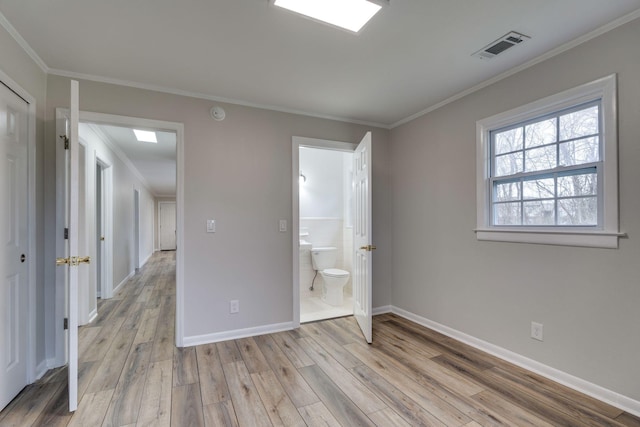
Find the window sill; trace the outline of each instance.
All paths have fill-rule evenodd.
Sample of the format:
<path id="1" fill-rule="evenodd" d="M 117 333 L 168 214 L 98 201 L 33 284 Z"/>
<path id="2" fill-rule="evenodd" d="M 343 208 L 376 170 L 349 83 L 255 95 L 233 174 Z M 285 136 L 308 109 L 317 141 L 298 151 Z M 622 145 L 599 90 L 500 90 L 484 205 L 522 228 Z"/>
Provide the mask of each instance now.
<path id="1" fill-rule="evenodd" d="M 549 230 L 534 230 L 502 229 L 493 228 L 489 229 L 475 229 L 477 240 L 484 241 L 493 241 L 519 243 L 540 244 L 585 247 L 603 248 L 618 249 L 618 239 L 627 237 L 626 233 L 621 233 L 598 231 Z"/>

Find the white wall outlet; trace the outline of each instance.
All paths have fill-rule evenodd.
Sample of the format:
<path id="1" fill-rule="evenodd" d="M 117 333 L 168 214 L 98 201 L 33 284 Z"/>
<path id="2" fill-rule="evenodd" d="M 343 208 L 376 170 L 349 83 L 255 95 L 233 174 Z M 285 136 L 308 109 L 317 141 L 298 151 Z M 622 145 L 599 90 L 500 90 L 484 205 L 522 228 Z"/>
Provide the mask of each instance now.
<path id="1" fill-rule="evenodd" d="M 279 219 L 279 231 L 282 232 L 286 232 L 287 230 L 287 222 L 285 219 L 281 219 L 280 221 Z"/>
<path id="2" fill-rule="evenodd" d="M 543 324 L 535 322 L 531 322 L 531 338 L 541 341 L 543 341 Z"/>
<path id="3" fill-rule="evenodd" d="M 206 221 L 206 229 L 207 233 L 215 233 L 216 229 L 215 219 L 210 219 Z"/>
<path id="4" fill-rule="evenodd" d="M 239 311 L 239 300 L 231 300 L 230 303 L 229 308 L 230 306 L 230 313 L 233 314 L 240 312 Z"/>

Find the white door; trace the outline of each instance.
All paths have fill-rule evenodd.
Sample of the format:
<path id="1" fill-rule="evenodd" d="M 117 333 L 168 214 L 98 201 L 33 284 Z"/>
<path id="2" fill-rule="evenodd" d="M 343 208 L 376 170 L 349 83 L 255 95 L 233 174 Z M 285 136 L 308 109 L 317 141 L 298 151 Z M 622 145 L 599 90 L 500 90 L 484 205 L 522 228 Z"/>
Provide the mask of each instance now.
<path id="1" fill-rule="evenodd" d="M 354 222 L 354 266 L 353 291 L 354 315 L 368 343 L 372 343 L 372 251 L 376 248 L 372 244 L 372 225 L 371 196 L 372 192 L 371 179 L 372 170 L 371 163 L 371 147 L 372 143 L 371 132 L 367 133 L 354 152 Z"/>
<path id="2" fill-rule="evenodd" d="M 176 203 L 172 202 L 162 202 L 159 204 L 160 240 L 160 250 L 176 250 Z"/>
<path id="3" fill-rule="evenodd" d="M 67 337 L 69 412 L 77 410 L 78 392 L 78 289 L 79 267 L 90 262 L 89 256 L 78 256 L 80 232 L 79 221 L 79 155 L 78 132 L 79 106 L 79 89 L 77 81 L 71 81 L 71 93 L 69 118 L 67 122 L 66 135 L 68 139 L 68 147 L 65 151 L 65 187 L 66 227 L 68 231 L 68 237 L 66 241 L 65 256 L 57 259 L 57 264 L 67 269 L 65 276 L 67 301 L 66 311 L 68 328 Z"/>
<path id="4" fill-rule="evenodd" d="M 28 246 L 27 200 L 28 190 L 27 150 L 28 144 L 28 104 L 0 82 L 0 158 L 2 162 L 0 169 L 0 277 L 2 281 L 0 288 L 0 319 L 2 319 L 0 329 L 0 411 L 27 385 L 27 311 L 28 261 L 26 258 Z"/>

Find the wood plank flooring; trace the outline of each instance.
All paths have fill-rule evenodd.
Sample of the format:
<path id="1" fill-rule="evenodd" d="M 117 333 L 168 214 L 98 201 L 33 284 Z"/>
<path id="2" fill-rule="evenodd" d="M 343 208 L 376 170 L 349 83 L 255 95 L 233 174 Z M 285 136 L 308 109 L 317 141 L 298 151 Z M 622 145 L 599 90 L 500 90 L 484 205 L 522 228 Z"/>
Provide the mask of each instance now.
<path id="1" fill-rule="evenodd" d="M 66 369 L 51 370 L 38 382 L 27 387 L 0 415 L 0 426 L 386 426 L 617 426 L 640 427 L 640 419 L 394 315 L 381 315 L 374 319 L 374 344 L 365 343 L 353 318 L 342 318 L 303 325 L 297 330 L 182 349 L 174 347 L 175 291 L 175 260 L 173 252 L 161 252 L 154 255 L 143 269 L 131 279 L 113 299 L 99 302 L 99 318 L 80 329 L 80 351 L 79 408 L 73 415 L 67 412 Z"/>

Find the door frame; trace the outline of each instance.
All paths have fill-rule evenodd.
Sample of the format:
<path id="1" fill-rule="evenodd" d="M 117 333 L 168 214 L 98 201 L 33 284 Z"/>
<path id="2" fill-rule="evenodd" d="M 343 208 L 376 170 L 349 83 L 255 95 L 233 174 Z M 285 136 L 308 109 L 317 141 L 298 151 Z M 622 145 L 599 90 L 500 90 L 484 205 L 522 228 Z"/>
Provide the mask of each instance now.
<path id="1" fill-rule="evenodd" d="M 27 281 L 28 285 L 26 309 L 27 329 L 27 351 L 26 355 L 27 367 L 27 373 L 26 384 L 32 383 L 46 372 L 48 367 L 45 356 L 39 365 L 36 359 L 36 327 L 37 321 L 35 308 L 37 303 L 36 292 L 37 259 L 36 224 L 36 99 L 0 69 L 0 81 L 17 95 L 27 102 L 28 106 L 27 116 L 28 120 L 27 151 L 27 170 L 28 180 L 27 189 L 28 193 L 27 206 L 28 217 L 27 222 L 28 229 L 27 252 L 29 263 L 27 271 Z"/>
<path id="2" fill-rule="evenodd" d="M 183 347 L 184 337 L 184 249 L 183 239 L 184 233 L 184 123 L 102 113 L 90 112 L 80 110 L 79 122 L 131 127 L 138 127 L 156 129 L 176 133 L 176 173 L 177 245 L 180 249 L 176 253 L 176 308 L 175 341 L 176 346 Z M 55 342 L 57 367 L 67 362 L 64 351 L 64 331 L 60 328 L 56 328 Z M 64 289 L 60 290 L 56 288 L 56 295 L 55 324 L 62 324 L 64 317 Z M 107 176 L 106 184 L 110 187 L 104 192 L 113 191 Z M 107 281 L 112 281 L 112 273 L 107 272 Z M 106 225 L 113 218 L 105 218 Z M 63 233 L 58 225 L 56 233 Z M 107 247 L 111 246 L 110 242 L 114 239 L 110 239 L 107 243 Z M 111 171 L 112 167 L 108 167 L 105 171 Z M 59 347 L 62 351 L 58 351 Z"/>
<path id="3" fill-rule="evenodd" d="M 134 222 L 133 226 L 134 230 L 134 268 L 136 273 L 138 272 L 141 266 L 140 263 L 140 190 L 137 188 L 133 188 L 133 204 Z"/>
<path id="4" fill-rule="evenodd" d="M 113 187 L 112 183 L 113 175 L 113 171 L 112 164 L 103 158 L 96 152 L 94 161 L 96 165 L 100 165 L 102 171 L 101 176 L 101 219 L 102 231 L 101 235 L 105 237 L 105 243 L 102 247 L 100 265 L 100 270 L 96 269 L 96 276 L 100 275 L 100 281 L 101 285 L 100 294 L 101 299 L 113 298 L 113 198 Z"/>
<path id="5" fill-rule="evenodd" d="M 299 252 L 299 231 L 300 227 L 299 204 L 299 176 L 300 172 L 299 159 L 299 148 L 304 147 L 326 149 L 335 151 L 354 152 L 357 147 L 357 144 L 345 142 L 302 137 L 292 136 L 292 222 L 291 226 L 292 234 L 293 288 L 293 320 L 292 325 L 294 329 L 300 327 L 300 283 Z"/>

